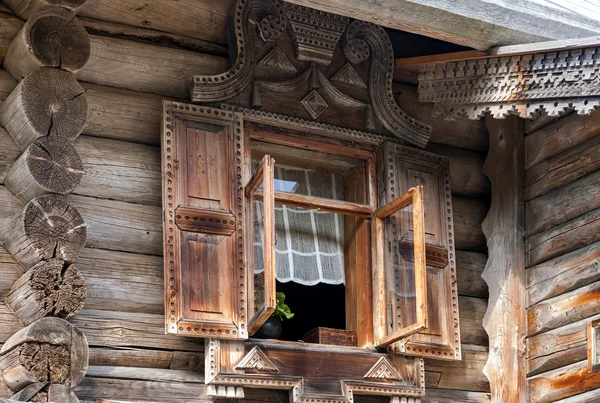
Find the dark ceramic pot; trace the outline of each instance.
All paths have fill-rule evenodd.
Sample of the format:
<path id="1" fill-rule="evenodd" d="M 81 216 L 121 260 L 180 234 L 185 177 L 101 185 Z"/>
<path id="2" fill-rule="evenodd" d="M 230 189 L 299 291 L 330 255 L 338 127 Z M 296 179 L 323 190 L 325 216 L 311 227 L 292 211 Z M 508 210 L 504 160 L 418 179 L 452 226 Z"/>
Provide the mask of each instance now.
<path id="1" fill-rule="evenodd" d="M 282 323 L 280 319 L 272 316 L 265 322 L 253 336 L 253 337 L 263 339 L 280 339 L 282 332 Z"/>

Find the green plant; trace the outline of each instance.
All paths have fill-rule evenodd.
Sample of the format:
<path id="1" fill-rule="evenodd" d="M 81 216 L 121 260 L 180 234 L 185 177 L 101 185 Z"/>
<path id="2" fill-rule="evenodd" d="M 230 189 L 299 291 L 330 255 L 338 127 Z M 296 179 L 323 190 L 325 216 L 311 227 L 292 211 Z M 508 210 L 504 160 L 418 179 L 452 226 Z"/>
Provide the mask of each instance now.
<path id="1" fill-rule="evenodd" d="M 282 292 L 276 292 L 276 306 L 275 311 L 270 315 L 278 318 L 281 320 L 286 319 L 290 319 L 295 315 L 291 311 L 289 307 L 285 302 L 285 294 Z"/>

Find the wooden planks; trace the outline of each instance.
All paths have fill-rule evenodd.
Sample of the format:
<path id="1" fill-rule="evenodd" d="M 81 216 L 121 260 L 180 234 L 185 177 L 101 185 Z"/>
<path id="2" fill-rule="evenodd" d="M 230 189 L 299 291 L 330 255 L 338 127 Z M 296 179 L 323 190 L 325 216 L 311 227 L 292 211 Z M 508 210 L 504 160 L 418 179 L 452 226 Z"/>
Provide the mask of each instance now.
<path id="1" fill-rule="evenodd" d="M 445 361 L 441 360 L 425 359 L 426 377 L 426 389 L 432 388 L 451 389 L 455 389 L 467 391 L 489 391 L 489 383 L 483 372 L 483 367 L 487 359 L 488 354 L 487 347 L 479 346 L 475 346 L 462 344 L 462 361 Z"/>
<path id="2" fill-rule="evenodd" d="M 482 253 L 463 251 L 458 250 L 456 253 L 457 260 L 458 288 L 459 295 L 463 295 L 480 298 L 488 298 L 488 287 L 481 275 L 485 267 L 487 260 L 487 255 Z"/>
<path id="3" fill-rule="evenodd" d="M 204 352 L 176 351 L 162 350 L 158 349 L 119 347 L 92 347 L 90 350 L 90 366 L 97 366 L 120 367 L 135 367 L 139 369 L 144 368 L 187 370 L 201 370 L 204 364 Z"/>
<path id="4" fill-rule="evenodd" d="M 481 200 L 459 197 L 452 197 L 452 202 L 454 210 L 453 215 L 455 231 L 455 236 L 456 248 L 461 250 L 478 251 L 486 251 L 486 245 L 485 238 L 481 229 L 481 224 L 488 210 L 487 204 Z"/>
<path id="5" fill-rule="evenodd" d="M 185 50 L 176 49 L 114 38 L 90 35 L 91 45 L 91 52 L 89 60 L 85 67 L 77 74 L 78 79 L 92 83 L 181 98 L 188 98 L 188 84 L 194 74 L 216 74 L 224 71 L 228 68 L 227 59 Z"/>

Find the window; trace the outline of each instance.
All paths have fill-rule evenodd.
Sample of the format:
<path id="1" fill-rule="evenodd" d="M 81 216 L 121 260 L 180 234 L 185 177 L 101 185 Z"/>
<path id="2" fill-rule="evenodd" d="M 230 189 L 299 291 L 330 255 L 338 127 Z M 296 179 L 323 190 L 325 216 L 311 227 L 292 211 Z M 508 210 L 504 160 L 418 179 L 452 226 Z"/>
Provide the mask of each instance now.
<path id="1" fill-rule="evenodd" d="M 443 359 L 460 359 L 460 350 L 452 215 L 447 160 L 429 153 L 391 143 L 382 143 L 377 147 L 341 141 L 263 122 L 244 123 L 242 114 L 203 107 L 186 107 L 182 104 L 166 102 L 165 128 L 162 141 L 164 175 L 163 204 L 165 211 L 165 270 L 166 326 L 168 332 L 188 336 L 243 340 L 251 336 L 275 309 L 275 293 L 279 288 L 295 294 L 291 284 L 306 289 L 328 286 L 323 302 L 311 301 L 322 311 L 343 312 L 344 320 L 330 326 L 356 332 L 359 347 L 389 347 L 402 354 Z M 307 328 L 288 338 L 296 341 Z"/>
<path id="2" fill-rule="evenodd" d="M 600 339 L 600 320 L 595 320 L 588 323 L 587 343 L 588 361 L 588 372 L 592 373 L 598 371 L 600 368 L 600 351 L 598 351 L 598 347 Z"/>

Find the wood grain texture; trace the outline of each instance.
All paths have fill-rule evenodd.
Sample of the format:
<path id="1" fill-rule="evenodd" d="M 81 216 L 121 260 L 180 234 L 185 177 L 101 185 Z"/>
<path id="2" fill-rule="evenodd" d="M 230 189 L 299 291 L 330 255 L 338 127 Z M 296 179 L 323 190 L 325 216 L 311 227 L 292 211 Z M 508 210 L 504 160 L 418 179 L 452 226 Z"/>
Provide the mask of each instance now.
<path id="1" fill-rule="evenodd" d="M 88 63 L 77 74 L 78 79 L 88 82 L 126 89 L 182 98 L 189 97 L 188 86 L 193 74 L 215 74 L 227 70 L 227 59 L 195 52 L 113 38 L 90 35 L 91 45 L 91 53 Z"/>
<path id="2" fill-rule="evenodd" d="M 600 210 L 594 210 L 590 212 L 551 229 L 526 238 L 526 260 L 528 266 L 535 265 L 550 259 L 583 247 L 591 244 L 600 240 L 600 233 L 598 229 L 600 225 Z"/>
<path id="3" fill-rule="evenodd" d="M 597 388 L 600 381 L 600 372 L 588 373 L 587 366 L 587 361 L 583 361 L 574 364 L 538 375 L 529 379 L 529 386 L 530 396 L 532 400 L 538 403 L 549 403 L 590 391 Z"/>
<path id="4" fill-rule="evenodd" d="M 523 139 L 524 127 L 522 121 L 513 116 L 505 120 L 497 120 L 488 115 L 485 121 L 490 134 L 490 149 L 483 170 L 492 182 L 492 202 L 490 210 L 482 225 L 487 240 L 489 257 L 483 276 L 490 289 L 488 309 L 483 320 L 483 325 L 490 338 L 490 353 L 484 372 L 490 381 L 492 400 L 500 402 L 527 402 L 526 369 L 526 347 L 524 341 L 526 320 L 524 311 L 526 295 L 525 286 L 525 251 L 523 240 L 525 215 L 524 194 L 524 166 Z"/>
<path id="5" fill-rule="evenodd" d="M 560 256 L 540 264 L 527 269 L 527 277 L 528 307 L 537 303 L 587 285 L 600 280 L 600 243 L 596 242 L 588 246 Z"/>
<path id="6" fill-rule="evenodd" d="M 600 189 L 600 170 L 584 177 L 527 202 L 526 207 L 526 225 L 527 237 L 556 226 L 600 207 L 600 197 L 598 197 L 598 189 Z"/>
<path id="7" fill-rule="evenodd" d="M 483 368 L 487 359 L 488 355 L 487 347 L 463 344 L 461 349 L 462 351 L 462 361 L 446 361 L 429 359 L 425 359 L 426 377 L 426 389 L 432 388 L 451 389 L 455 389 L 467 391 L 477 391 L 490 392 L 490 384 L 483 372 Z"/>
<path id="8" fill-rule="evenodd" d="M 580 116 L 576 114 L 569 115 L 527 136 L 525 141 L 526 165 L 527 170 L 536 164 L 575 146 L 595 136 L 600 133 L 600 112 L 596 111 L 588 116 Z"/>
<path id="9" fill-rule="evenodd" d="M 27 20 L 37 11 L 42 7 L 49 6 L 59 6 L 67 9 L 72 12 L 76 12 L 85 2 L 85 0 L 31 0 L 27 1 L 15 0 L 5 0 L 4 2 L 16 15 L 25 20 Z"/>
<path id="10" fill-rule="evenodd" d="M 459 197 L 453 197 L 452 202 L 454 210 L 454 220 L 456 248 L 462 250 L 486 252 L 486 245 L 485 238 L 481 229 L 481 225 L 487 213 L 488 209 L 487 203 L 482 200 Z"/>
<path id="11" fill-rule="evenodd" d="M 463 295 L 480 298 L 488 298 L 488 287 L 482 277 L 482 273 L 485 267 L 487 259 L 487 254 L 457 250 L 456 253 L 457 261 L 458 289 L 459 295 Z"/>
<path id="12" fill-rule="evenodd" d="M 234 0 L 200 1 L 186 1 L 175 4 L 168 0 L 157 0 L 150 2 L 139 0 L 124 2 L 113 0 L 88 0 L 80 11 L 79 15 L 109 22 L 172 33 L 222 44 L 226 44 L 226 19 Z"/>
<path id="13" fill-rule="evenodd" d="M 25 22 L 11 13 L 0 12 L 0 61 L 4 62 L 3 61 L 7 51 L 11 43 L 23 26 Z"/>
<path id="14" fill-rule="evenodd" d="M 0 183 L 3 184 L 7 173 L 14 163 L 17 158 L 21 155 L 21 151 L 10 135 L 2 128 L 0 128 L 0 149 L 3 151 L 0 154 Z"/>

